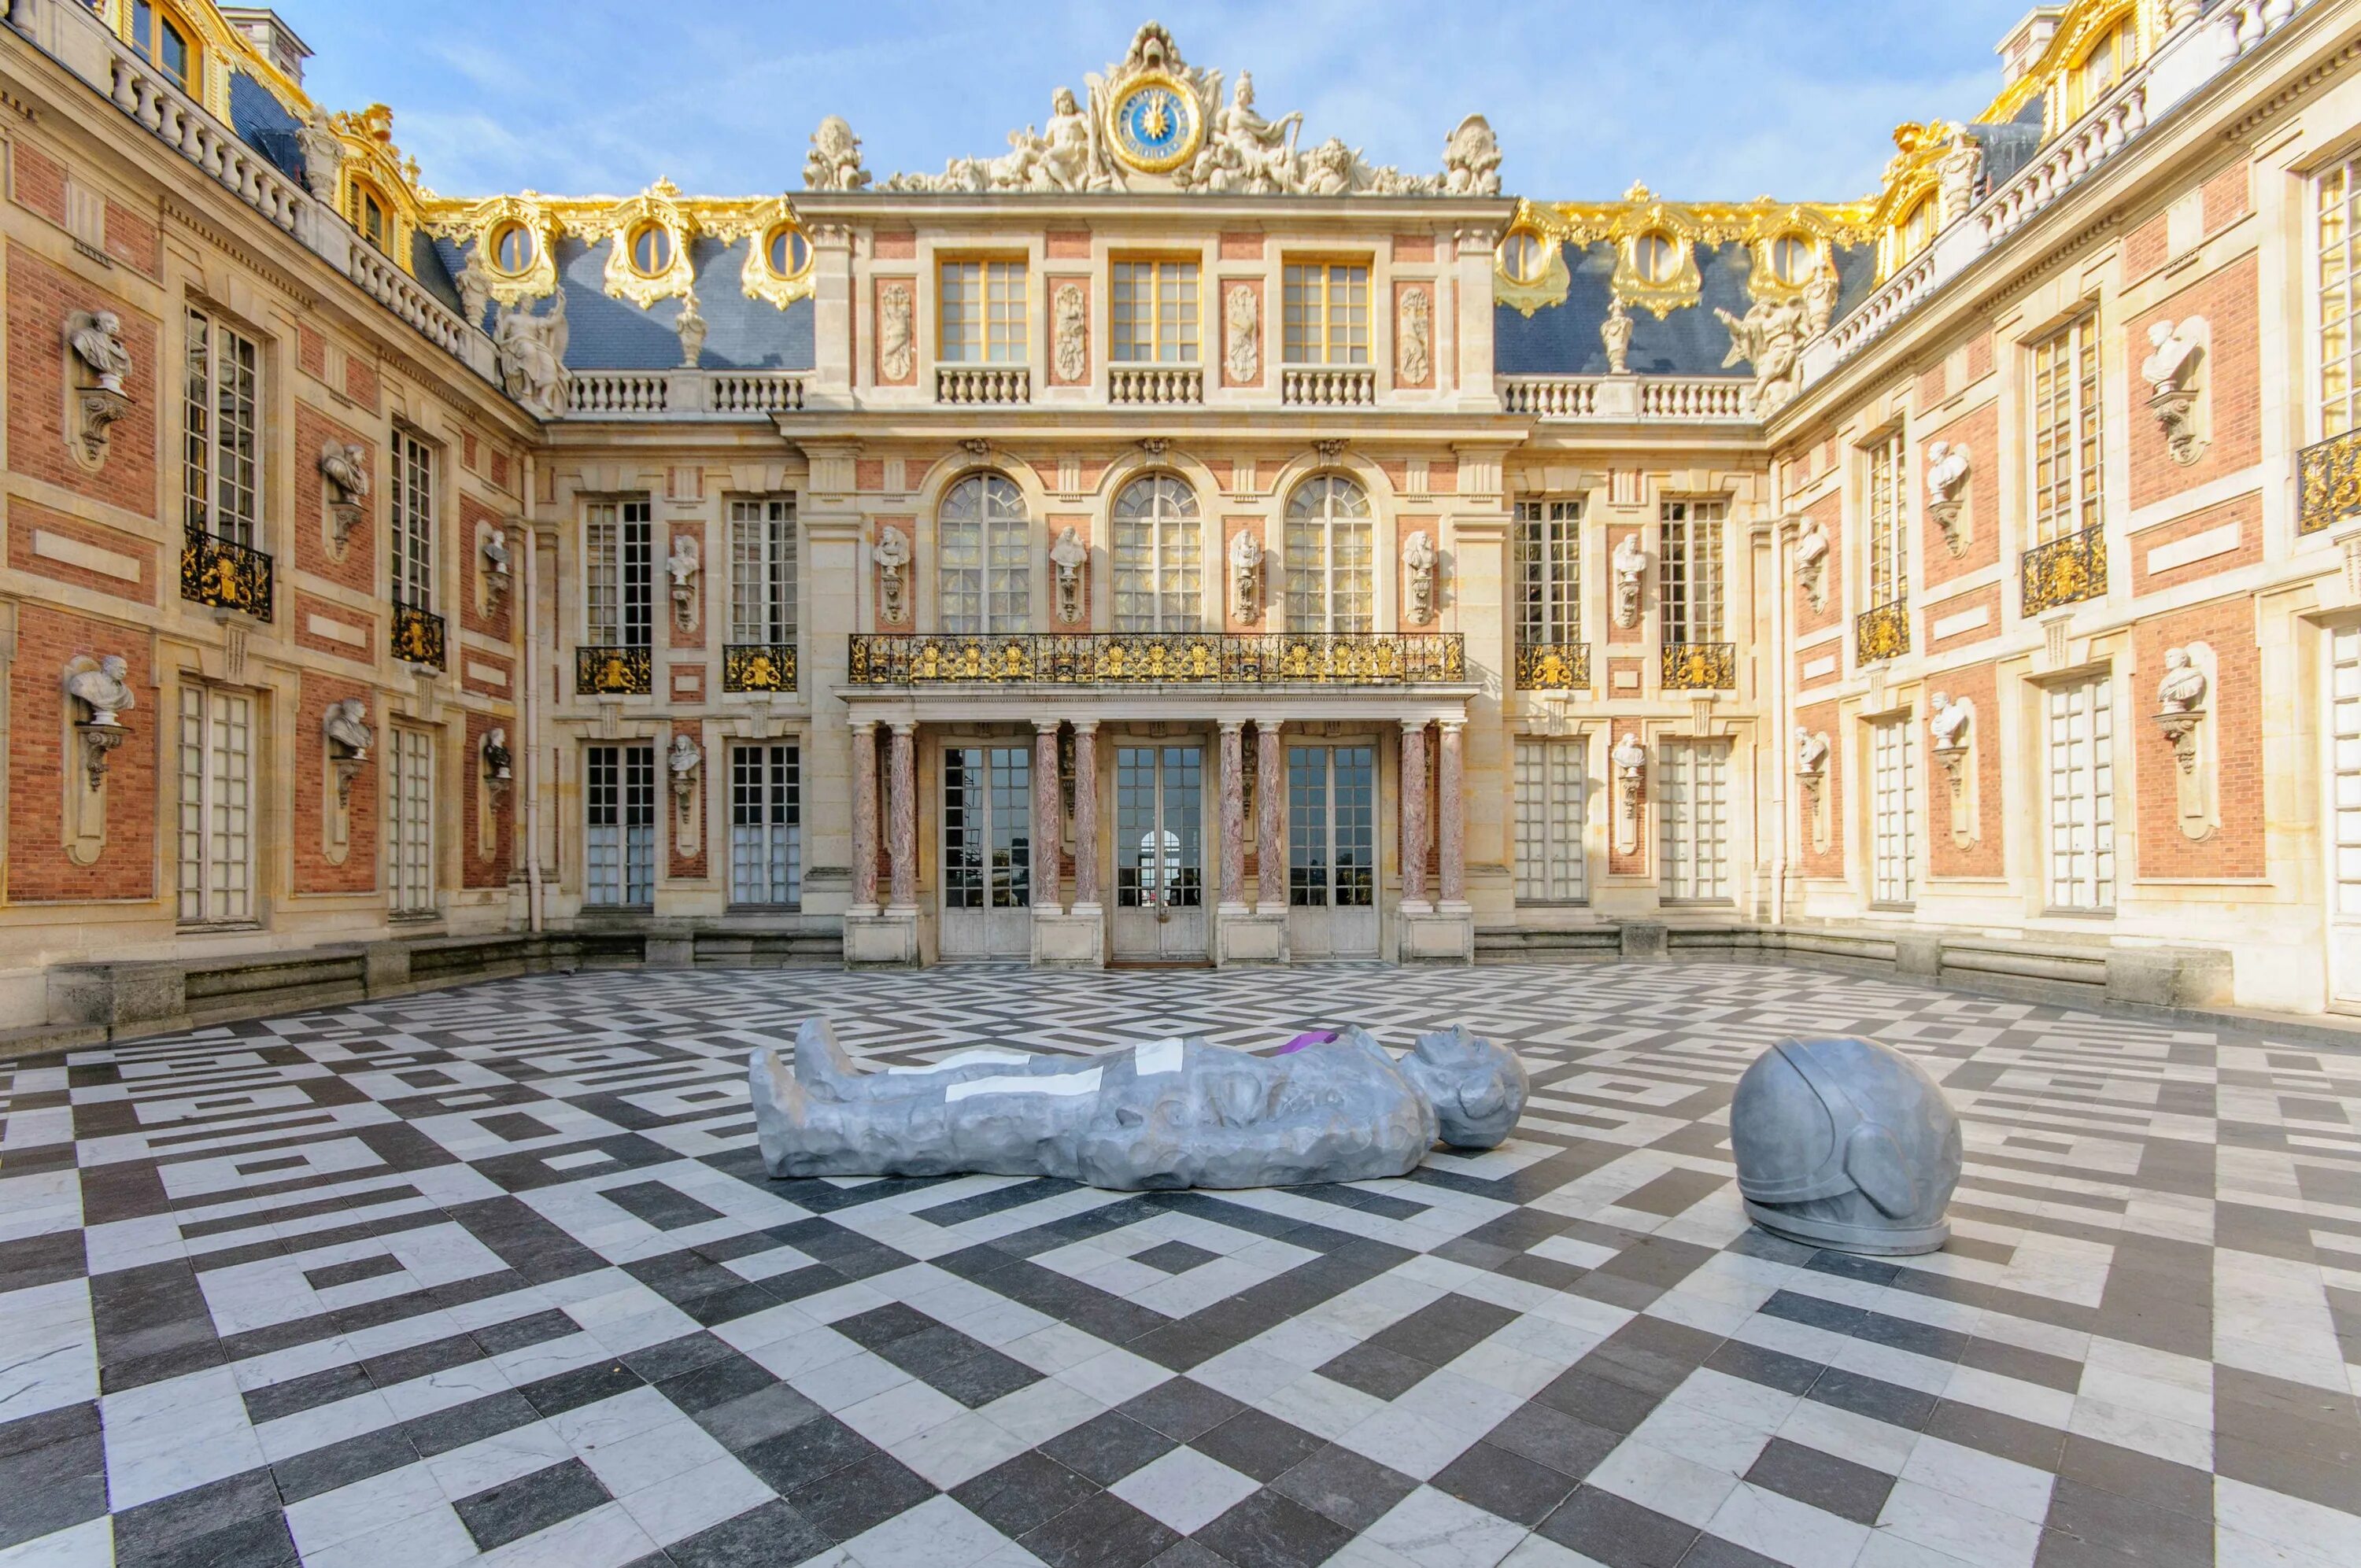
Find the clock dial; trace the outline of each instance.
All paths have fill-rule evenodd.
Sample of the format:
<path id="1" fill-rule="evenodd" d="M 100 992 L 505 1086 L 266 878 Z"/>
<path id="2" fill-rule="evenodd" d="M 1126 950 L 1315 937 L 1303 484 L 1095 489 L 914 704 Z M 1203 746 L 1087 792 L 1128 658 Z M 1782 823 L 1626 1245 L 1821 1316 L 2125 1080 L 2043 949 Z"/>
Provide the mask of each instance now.
<path id="1" fill-rule="evenodd" d="M 1202 129 L 1194 97 L 1178 84 L 1158 75 L 1137 80 L 1116 99 L 1112 110 L 1112 138 L 1125 161 L 1146 171 L 1162 171 L 1177 167 L 1195 152 Z"/>

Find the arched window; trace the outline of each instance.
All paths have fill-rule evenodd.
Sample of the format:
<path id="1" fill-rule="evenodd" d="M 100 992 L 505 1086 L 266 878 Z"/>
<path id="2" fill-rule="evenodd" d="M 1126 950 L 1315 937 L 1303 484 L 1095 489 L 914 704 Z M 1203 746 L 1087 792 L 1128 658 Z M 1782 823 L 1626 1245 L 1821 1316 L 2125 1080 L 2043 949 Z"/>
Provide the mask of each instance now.
<path id="1" fill-rule="evenodd" d="M 1913 206 L 1894 231 L 1894 265 L 1896 269 L 1926 249 L 1934 238 L 1938 210 L 1938 196 L 1930 192 Z"/>
<path id="2" fill-rule="evenodd" d="M 1372 520 L 1367 498 L 1358 484 L 1341 475 L 1321 475 L 1309 479 L 1295 491 L 1289 503 L 1285 536 L 1288 630 L 1363 632 L 1373 630 Z"/>
<path id="3" fill-rule="evenodd" d="M 174 15 L 144 0 L 134 0 L 129 10 L 131 42 L 137 53 L 155 66 L 173 85 L 193 95 L 198 92 L 198 52 L 189 29 Z"/>
<path id="4" fill-rule="evenodd" d="M 1115 630 L 1123 632 L 1183 632 L 1202 630 L 1201 522 L 1193 490 L 1177 477 L 1159 474 L 1136 479 L 1119 493 L 1114 508 Z"/>
<path id="5" fill-rule="evenodd" d="M 353 185 L 353 221 L 355 228 L 371 247 L 384 253 L 390 252 L 390 224 L 384 201 L 372 187 L 357 180 Z"/>
<path id="6" fill-rule="evenodd" d="M 977 474 L 957 480 L 945 495 L 938 515 L 941 630 L 955 633 L 1021 632 L 1029 629 L 1029 528 L 1020 491 L 1013 482 L 999 474 Z"/>
<path id="7" fill-rule="evenodd" d="M 2124 80 L 2137 61 L 2138 42 L 2136 13 L 2129 11 L 2102 33 L 2071 72 L 2069 97 L 2069 115 L 2076 119 L 2095 106 Z"/>

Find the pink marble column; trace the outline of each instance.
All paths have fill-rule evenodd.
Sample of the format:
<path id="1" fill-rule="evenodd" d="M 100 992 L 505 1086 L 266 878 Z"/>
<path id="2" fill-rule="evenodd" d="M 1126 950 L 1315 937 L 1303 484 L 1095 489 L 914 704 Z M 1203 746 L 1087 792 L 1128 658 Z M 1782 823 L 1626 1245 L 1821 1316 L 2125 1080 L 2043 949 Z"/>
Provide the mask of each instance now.
<path id="1" fill-rule="evenodd" d="M 1404 910 L 1427 908 L 1425 869 L 1428 826 L 1426 793 L 1425 720 L 1402 720 L 1399 792 L 1400 803 L 1401 883 L 1401 905 Z"/>
<path id="2" fill-rule="evenodd" d="M 877 785 L 875 726 L 874 720 L 855 720 L 850 726 L 851 740 L 851 829 L 852 887 L 851 914 L 868 916 L 877 914 Z"/>
<path id="3" fill-rule="evenodd" d="M 1093 719 L 1075 720 L 1075 773 L 1073 816 L 1076 862 L 1074 908 L 1096 911 L 1101 905 L 1100 881 L 1100 852 L 1097 820 L 1098 798 L 1095 742 L 1097 721 Z"/>
<path id="4" fill-rule="evenodd" d="M 1063 828 L 1058 765 L 1058 737 L 1061 720 L 1036 719 L 1036 740 L 1033 767 L 1031 901 L 1036 911 L 1060 912 L 1059 857 Z"/>
<path id="5" fill-rule="evenodd" d="M 1257 749 L 1258 887 L 1257 913 L 1280 916 L 1286 909 L 1286 852 L 1284 843 L 1286 784 L 1281 720 L 1259 718 L 1255 721 Z"/>
<path id="6" fill-rule="evenodd" d="M 1465 862 L 1466 811 L 1463 746 L 1464 719 L 1447 718 L 1440 722 L 1440 753 L 1438 773 L 1441 886 L 1438 894 L 1443 906 L 1456 910 L 1466 905 Z"/>
<path id="7" fill-rule="evenodd" d="M 915 721 L 905 720 L 893 723 L 890 763 L 888 849 L 891 863 L 891 906 L 901 911 L 914 911 L 917 905 L 917 805 L 915 795 Z"/>
<path id="8" fill-rule="evenodd" d="M 1219 721 L 1220 768 L 1220 905 L 1224 910 L 1243 912 L 1245 905 L 1244 873 L 1245 843 L 1245 816 L 1241 719 L 1225 718 Z"/>

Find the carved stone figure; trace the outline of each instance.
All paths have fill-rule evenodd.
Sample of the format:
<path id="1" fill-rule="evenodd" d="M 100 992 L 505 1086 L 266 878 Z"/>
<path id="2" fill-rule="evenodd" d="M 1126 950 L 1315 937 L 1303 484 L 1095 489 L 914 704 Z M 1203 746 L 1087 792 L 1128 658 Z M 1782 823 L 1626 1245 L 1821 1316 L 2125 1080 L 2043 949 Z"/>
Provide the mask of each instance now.
<path id="1" fill-rule="evenodd" d="M 87 724 L 99 728 L 120 728 L 119 715 L 136 707 L 136 694 L 126 681 L 127 663 L 121 655 L 105 654 L 94 662 L 81 658 L 69 664 L 63 686 L 68 695 L 84 705 L 89 714 Z"/>
<path id="2" fill-rule="evenodd" d="M 482 547 L 482 552 L 488 575 L 501 578 L 508 577 L 511 567 L 511 555 L 505 532 L 498 528 L 487 532 Z"/>
<path id="3" fill-rule="evenodd" d="M 1433 620 L 1434 615 L 1437 554 L 1433 542 L 1426 531 L 1422 529 L 1411 532 L 1403 543 L 1402 558 L 1407 576 L 1407 594 L 1406 619 L 1410 624 L 1422 625 Z"/>
<path id="4" fill-rule="evenodd" d="M 492 335 L 505 390 L 515 401 L 542 419 L 552 420 L 564 416 L 570 400 L 571 378 L 564 359 L 571 334 L 566 321 L 565 291 L 559 289 L 546 312 L 537 315 L 522 304 L 502 308 L 497 316 Z"/>
<path id="5" fill-rule="evenodd" d="M 1306 155 L 1300 184 L 1300 193 L 1313 196 L 1331 196 L 1347 194 L 1352 191 L 1358 160 L 1356 154 L 1339 138 L 1330 137 Z"/>
<path id="6" fill-rule="evenodd" d="M 1482 115 L 1469 115 L 1447 137 L 1441 190 L 1444 194 L 1498 196 L 1502 184 L 1499 171 L 1502 158 L 1495 133 Z"/>
<path id="7" fill-rule="evenodd" d="M 900 529 L 889 526 L 880 528 L 873 552 L 879 576 L 881 619 L 887 623 L 900 623 L 907 620 L 906 598 L 907 569 L 911 556 L 909 539 Z"/>
<path id="8" fill-rule="evenodd" d="M 1806 319 L 1803 302 L 1793 298 L 1783 300 L 1757 300 L 1741 319 L 1719 307 L 1715 313 L 1730 333 L 1730 345 L 1722 364 L 1725 367 L 1752 363 L 1757 414 L 1767 417 L 1801 390 L 1801 351 L 1806 334 Z"/>
<path id="9" fill-rule="evenodd" d="M 1609 758 L 1615 772 L 1620 797 L 1627 818 L 1636 814 L 1643 797 L 1645 771 L 1648 759 L 1647 750 L 1634 733 L 1626 730 L 1610 750 Z"/>
<path id="10" fill-rule="evenodd" d="M 1261 578 L 1265 556 L 1261 536 L 1248 528 L 1233 536 L 1228 552 L 1228 561 L 1233 581 L 1234 610 L 1239 620 L 1249 623 L 1259 620 L 1261 611 Z"/>
<path id="11" fill-rule="evenodd" d="M 495 783 L 505 783 L 512 780 L 512 756 L 504 728 L 495 727 L 485 733 L 481 743 L 482 758 L 488 781 Z"/>
<path id="12" fill-rule="evenodd" d="M 365 503 L 370 495 L 371 483 L 366 449 L 357 444 L 347 444 L 330 438 L 321 451 L 318 460 L 320 471 L 335 489 L 336 500 L 351 503 Z"/>
<path id="13" fill-rule="evenodd" d="M 1807 339 L 1817 338 L 1828 331 L 1832 323 L 1840 295 L 1841 282 L 1831 261 L 1818 266 L 1806 283 L 1802 296 L 1805 316 L 1805 330 Z"/>
<path id="14" fill-rule="evenodd" d="M 2169 648 L 2165 655 L 2166 671 L 2158 688 L 2158 711 L 2164 714 L 2183 714 L 2196 711 L 2204 701 L 2208 685 L 2207 677 L 2192 660 L 2188 647 Z"/>
<path id="15" fill-rule="evenodd" d="M 1937 164 L 1941 222 L 1947 227 L 1965 217 L 1974 204 L 1976 188 L 1983 168 L 1984 153 L 1981 143 L 1961 131 Z"/>
<path id="16" fill-rule="evenodd" d="M 454 280 L 460 296 L 462 317 L 469 327 L 480 330 L 485 313 L 491 302 L 491 279 L 482 264 L 480 249 L 470 249 L 466 262 Z"/>
<path id="17" fill-rule="evenodd" d="M 1303 118 L 1299 111 L 1272 123 L 1255 110 L 1251 73 L 1242 71 L 1234 86 L 1231 103 L 1213 114 L 1203 145 L 1191 167 L 1190 183 L 1207 192 L 1265 194 L 1289 191 L 1296 184 L 1294 143 Z"/>
<path id="18" fill-rule="evenodd" d="M 1081 583 L 1082 569 L 1088 559 L 1088 551 L 1075 527 L 1068 526 L 1060 532 L 1049 552 L 1049 558 L 1055 574 L 1056 604 L 1059 620 L 1066 624 L 1075 624 L 1082 619 Z"/>
<path id="19" fill-rule="evenodd" d="M 697 598 L 696 581 L 701 564 L 697 535 L 681 532 L 674 537 L 666 565 L 676 621 L 683 630 L 694 630 L 697 619 Z"/>
<path id="20" fill-rule="evenodd" d="M 1045 127 L 1038 155 L 1038 166 L 1049 188 L 1061 192 L 1080 192 L 1090 188 L 1095 146 L 1093 129 L 1071 91 L 1061 85 L 1054 91 L 1052 114 Z"/>
<path id="21" fill-rule="evenodd" d="M 1816 612 L 1825 609 L 1827 595 L 1826 574 L 1830 545 L 1827 533 L 1817 518 L 1806 516 L 1797 535 L 1794 555 L 1795 575 L 1810 606 Z"/>
<path id="22" fill-rule="evenodd" d="M 125 393 L 124 381 L 133 371 L 132 356 L 121 338 L 121 322 L 115 313 L 104 310 L 93 313 L 76 313 L 67 319 L 67 343 L 92 378 L 91 385 L 97 389 L 118 394 Z"/>
<path id="23" fill-rule="evenodd" d="M 1826 735 L 1813 732 L 1798 726 L 1794 732 L 1795 750 L 1795 771 L 1800 776 L 1814 777 L 1823 774 L 1826 769 L 1831 746 Z"/>
<path id="24" fill-rule="evenodd" d="M 1949 553 L 1955 559 L 1963 554 L 1968 539 L 1959 524 L 1965 504 L 1964 490 L 1971 475 L 1971 455 L 1966 444 L 1937 440 L 1927 447 L 1925 477 L 1928 516 L 1939 527 Z"/>
<path id="25" fill-rule="evenodd" d="M 340 169 L 345 157 L 343 142 L 332 126 L 327 110 L 315 107 L 298 126 L 294 134 L 303 168 L 303 183 L 316 200 L 334 205 L 337 201 Z"/>
<path id="26" fill-rule="evenodd" d="M 1953 699 L 1946 693 L 1938 690 L 1933 693 L 1928 725 L 1934 746 L 1938 752 L 1964 751 L 1968 743 L 1967 733 L 1973 718 L 1973 704 L 1966 699 Z"/>
<path id="27" fill-rule="evenodd" d="M 2158 320 L 2148 329 L 2152 351 L 2142 362 L 2141 374 L 2153 389 L 2147 406 L 2166 437 L 2174 462 L 2185 466 L 2197 462 L 2209 444 L 2200 428 L 2196 376 L 2210 339 L 2210 325 L 2203 317 L 2189 317 L 2177 324 L 2169 320 Z"/>
<path id="28" fill-rule="evenodd" d="M 1637 532 L 1624 535 L 1609 557 L 1614 581 L 1614 620 L 1617 626 L 1628 629 L 1638 623 L 1643 579 L 1650 557 Z"/>
<path id="29" fill-rule="evenodd" d="M 1087 1059 L 983 1047 L 929 1065 L 862 1073 L 818 1019 L 799 1028 L 792 1072 L 774 1047 L 758 1047 L 749 1058 L 750 1092 L 763 1163 L 773 1178 L 972 1173 L 1055 1178 L 1116 1190 L 1244 1188 L 1401 1177 L 1416 1168 L 1438 1140 L 1456 1148 L 1491 1148 L 1508 1138 L 1530 1092 L 1527 1074 L 1512 1053 L 1457 1028 L 1428 1034 L 1397 1059 L 1358 1028 L 1303 1038 L 1267 1058 L 1193 1039 L 1162 1039 Z"/>
<path id="30" fill-rule="evenodd" d="M 333 753 L 338 760 L 357 762 L 367 761 L 374 740 L 374 730 L 368 719 L 368 707 L 364 699 L 352 696 L 329 704 L 323 718 L 323 733 L 331 745 Z"/>
<path id="31" fill-rule="evenodd" d="M 666 753 L 666 763 L 675 795 L 685 807 L 694 794 L 696 775 L 703 762 L 701 751 L 695 740 L 686 732 L 676 732 Z"/>
<path id="32" fill-rule="evenodd" d="M 1405 289 L 1399 303 L 1397 327 L 1397 360 L 1400 382 L 1410 386 L 1422 386 L 1427 382 L 1432 367 L 1431 339 L 1432 299 L 1424 288 Z"/>
<path id="33" fill-rule="evenodd" d="M 1053 367 L 1058 380 L 1070 384 L 1082 381 L 1088 370 L 1086 333 L 1089 309 L 1083 285 L 1075 281 L 1062 281 L 1057 286 L 1053 302 Z"/>
<path id="34" fill-rule="evenodd" d="M 1770 1233 L 1806 1245 L 1864 1254 L 1896 1255 L 1931 1252 L 1949 1239 L 1945 1210 L 1960 1173 L 1964 1153 L 1959 1122 L 1936 1083 L 1906 1056 L 1865 1038 L 1779 1040 L 1742 1074 L 1731 1104 L 1730 1128 L 1741 1193 L 1750 1218 Z"/>
<path id="35" fill-rule="evenodd" d="M 680 341 L 683 368 L 697 368 L 709 327 L 699 309 L 696 294 L 693 291 L 682 297 L 682 304 L 675 323 L 675 331 Z"/>
<path id="36" fill-rule="evenodd" d="M 1234 283 L 1225 293 L 1224 313 L 1225 368 L 1232 383 L 1252 383 L 1259 378 L 1258 298 L 1249 284 Z"/>
<path id="37" fill-rule="evenodd" d="M 1608 314 L 1601 323 L 1600 335 L 1606 356 L 1609 375 L 1630 375 L 1629 354 L 1634 325 L 1627 307 L 1620 297 L 1611 298 Z"/>
<path id="38" fill-rule="evenodd" d="M 879 373 L 883 381 L 898 384 L 907 380 L 914 374 L 913 291 L 908 281 L 896 280 L 884 283 L 879 292 Z"/>
<path id="39" fill-rule="evenodd" d="M 848 192 L 869 187 L 871 173 L 862 164 L 861 143 L 847 121 L 839 115 L 826 115 L 812 135 L 804 170 L 807 190 Z"/>

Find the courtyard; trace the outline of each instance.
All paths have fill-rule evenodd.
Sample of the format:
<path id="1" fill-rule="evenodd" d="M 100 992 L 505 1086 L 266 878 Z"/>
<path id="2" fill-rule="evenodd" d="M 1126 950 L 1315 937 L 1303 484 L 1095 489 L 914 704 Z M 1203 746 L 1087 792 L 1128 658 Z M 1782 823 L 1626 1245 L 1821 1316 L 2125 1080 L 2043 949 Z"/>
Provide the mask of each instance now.
<path id="1" fill-rule="evenodd" d="M 1795 969 L 1662 965 L 1552 969 L 907 973 L 621 971 L 533 977 L 0 1064 L 0 1564 L 736 1565 L 1469 1568 L 2243 1564 L 2360 1562 L 2361 1056 Z M 1323 1189 L 1130 1196 L 1010 1178 L 772 1183 L 754 1151 L 743 1058 L 817 1013 L 873 1063 L 910 1064 L 979 1043 L 1086 1054 L 1180 1033 L 1264 1049 L 1309 1026 L 1359 1022 L 1392 1047 L 1455 1020 L 1517 1048 L 1535 1088 L 1517 1138 L 1480 1158 L 1435 1155 L 1409 1179 Z M 1859 1031 L 1913 1054 L 1965 1120 L 1968 1161 L 1944 1252 L 1890 1263 L 1808 1251 L 1749 1230 L 1731 1182 L 1725 1113 L 1737 1076 L 1775 1037 Z"/>

